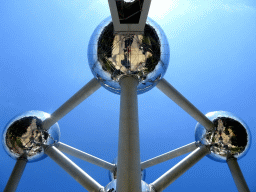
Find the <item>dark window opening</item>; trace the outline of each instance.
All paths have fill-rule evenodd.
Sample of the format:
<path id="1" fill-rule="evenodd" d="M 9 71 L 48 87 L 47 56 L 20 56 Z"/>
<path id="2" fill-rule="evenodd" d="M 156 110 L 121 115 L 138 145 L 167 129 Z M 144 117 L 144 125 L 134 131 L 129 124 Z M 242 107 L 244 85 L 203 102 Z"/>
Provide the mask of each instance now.
<path id="1" fill-rule="evenodd" d="M 120 24 L 138 24 L 140 19 L 142 9 L 144 1 L 145 0 L 137 0 L 130 2 L 126 2 L 123 0 L 116 0 L 116 2 L 119 18 Z"/>

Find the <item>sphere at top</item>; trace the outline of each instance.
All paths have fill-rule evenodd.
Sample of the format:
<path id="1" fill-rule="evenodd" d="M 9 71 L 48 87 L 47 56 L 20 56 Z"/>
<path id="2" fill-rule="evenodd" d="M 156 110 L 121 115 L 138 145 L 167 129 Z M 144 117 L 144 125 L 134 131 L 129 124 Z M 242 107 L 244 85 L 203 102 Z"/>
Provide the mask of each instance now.
<path id="1" fill-rule="evenodd" d="M 162 79 L 167 69 L 169 62 L 169 45 L 164 32 L 158 24 L 148 17 L 143 35 L 135 34 L 124 34 L 114 33 L 114 28 L 112 18 L 108 16 L 102 23 L 97 26 L 92 35 L 88 47 L 88 61 L 92 72 L 95 78 L 99 80 L 102 86 L 113 93 L 120 94 L 121 89 L 119 83 L 120 78 L 123 76 L 133 76 L 139 80 L 139 83 L 137 87 L 137 93 L 140 94 L 148 91 L 156 85 L 158 81 Z"/>
<path id="2" fill-rule="evenodd" d="M 47 157 L 44 153 L 43 145 L 47 145 L 52 144 L 59 141 L 60 135 L 60 130 L 57 122 L 48 130 L 42 130 L 42 123 L 46 118 L 50 117 L 50 114 L 40 111 L 30 111 L 22 114 L 16 117 L 9 122 L 5 128 L 3 132 L 2 142 L 4 148 L 8 155 L 15 159 L 24 158 L 29 162 L 33 162 L 41 160 Z"/>
<path id="3" fill-rule="evenodd" d="M 250 131 L 248 127 L 242 120 L 231 113 L 223 111 L 217 111 L 211 112 L 206 114 L 206 117 L 212 121 L 214 125 L 215 129 L 212 131 L 207 131 L 201 124 L 197 123 L 195 133 L 195 140 L 200 142 L 204 145 L 210 146 L 211 153 L 207 156 L 212 159 L 219 162 L 226 162 L 227 159 L 233 157 L 239 159 L 246 155 L 250 147 L 251 143 L 251 136 Z"/>

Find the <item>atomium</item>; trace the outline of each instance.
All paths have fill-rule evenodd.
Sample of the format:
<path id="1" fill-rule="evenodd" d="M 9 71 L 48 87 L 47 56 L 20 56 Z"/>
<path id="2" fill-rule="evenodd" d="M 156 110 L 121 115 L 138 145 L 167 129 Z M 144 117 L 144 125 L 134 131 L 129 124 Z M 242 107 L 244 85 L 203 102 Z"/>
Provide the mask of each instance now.
<path id="1" fill-rule="evenodd" d="M 59 141 L 60 133 L 58 123 L 54 124 L 48 131 L 42 129 L 42 123 L 46 118 L 50 117 L 50 114 L 40 111 L 29 111 L 18 116 L 11 120 L 7 125 L 3 131 L 3 136 L 2 140 L 4 148 L 8 155 L 15 159 L 24 158 L 29 162 L 33 162 L 41 160 L 47 157 L 44 153 L 43 145 L 50 145 L 54 143 Z"/>
<path id="2" fill-rule="evenodd" d="M 9 122 L 4 130 L 2 139 L 4 148 L 8 155 L 17 160 L 14 168 L 4 191 L 15 191 L 27 162 L 34 162 L 44 159 L 47 155 L 69 174 L 88 191 L 113 192 L 128 192 L 132 191 L 153 192 L 163 191 L 186 171 L 206 155 L 213 160 L 227 163 L 239 191 L 249 191 L 238 164 L 236 160 L 245 156 L 251 146 L 251 135 L 248 126 L 239 118 L 229 112 L 219 111 L 203 114 L 168 82 L 163 77 L 167 69 L 169 61 L 169 46 L 165 34 L 159 25 L 147 16 L 145 9 L 149 11 L 150 1 L 138 0 L 109 0 L 110 8 L 116 7 L 119 11 L 107 18 L 93 31 L 88 47 L 88 61 L 94 78 L 55 111 L 51 115 L 41 111 L 30 111 L 16 117 Z M 120 103 L 120 113 L 118 157 L 120 162 L 115 159 L 112 164 L 59 141 L 60 133 L 58 121 L 101 87 L 121 96 Z M 148 91 L 155 86 L 158 88 L 198 122 L 195 132 L 195 142 L 188 144 L 148 160 L 141 163 L 140 152 L 137 95 Z M 103 187 L 63 153 L 70 155 L 101 167 L 109 171 L 110 183 Z M 187 153 L 191 153 L 149 185 L 145 181 L 146 169 Z M 134 24 L 144 21 L 138 26 L 143 26 L 141 30 L 131 25 L 131 18 L 138 15 Z M 118 19 L 120 24 L 126 25 L 126 30 L 118 30 Z M 145 20 L 141 19 L 144 15 Z M 133 27 L 134 31 L 129 29 Z"/>
<path id="3" fill-rule="evenodd" d="M 140 94 L 148 91 L 154 87 L 163 77 L 167 69 L 169 62 L 169 45 L 164 32 L 156 22 L 149 18 L 146 23 L 144 31 L 144 34 L 115 34 L 113 23 L 111 17 L 108 17 L 100 24 L 96 28 L 91 37 L 88 47 L 88 61 L 92 72 L 95 78 L 99 80 L 102 86 L 113 93 L 120 94 L 121 89 L 119 83 L 120 78 L 129 75 L 135 77 L 139 80 L 139 84 L 137 88 L 137 93 Z"/>
<path id="4" fill-rule="evenodd" d="M 196 126 L 195 135 L 195 140 L 200 142 L 204 145 L 210 146 L 211 153 L 207 156 L 212 159 L 219 162 L 226 162 L 228 158 L 235 157 L 233 158 L 239 159 L 246 155 L 250 147 L 251 143 L 251 136 L 250 131 L 247 125 L 239 118 L 229 112 L 220 111 L 211 112 L 205 115 L 213 122 L 215 129 L 211 131 L 207 131 L 199 122 Z"/>

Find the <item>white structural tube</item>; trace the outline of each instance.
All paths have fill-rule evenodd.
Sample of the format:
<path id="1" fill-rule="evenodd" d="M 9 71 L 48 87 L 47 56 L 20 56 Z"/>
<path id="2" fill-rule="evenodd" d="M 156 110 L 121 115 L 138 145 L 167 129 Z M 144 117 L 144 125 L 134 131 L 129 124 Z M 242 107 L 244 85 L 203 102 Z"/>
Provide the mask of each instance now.
<path id="1" fill-rule="evenodd" d="M 52 159 L 61 167 L 78 182 L 87 190 L 91 192 L 98 192 L 102 190 L 103 190 L 103 186 L 102 186 L 92 178 L 85 172 L 72 161 L 61 152 L 54 146 L 46 146 L 45 149 L 45 154 L 46 154 Z"/>
<path id="2" fill-rule="evenodd" d="M 183 174 L 190 168 L 194 165 L 206 155 L 210 152 L 208 148 L 206 146 L 202 146 L 200 147 L 199 147 L 182 160 L 178 163 L 172 168 L 165 173 L 159 178 L 157 180 L 150 184 L 155 190 L 157 192 L 163 191 L 166 188 L 178 178 Z"/>
<path id="3" fill-rule="evenodd" d="M 250 192 L 250 191 L 246 182 L 240 168 L 236 158 L 231 158 L 227 160 L 227 163 L 231 172 L 233 178 L 237 188 L 239 192 Z"/>
<path id="4" fill-rule="evenodd" d="M 114 171 L 116 167 L 115 166 L 115 165 L 101 159 L 91 155 L 82 151 L 72 147 L 66 144 L 59 142 L 55 144 L 55 147 L 59 149 L 61 151 L 70 155 L 78 158 L 83 160 L 101 167 L 111 171 Z"/>
<path id="5" fill-rule="evenodd" d="M 197 121 L 202 125 L 209 131 L 213 129 L 214 127 L 213 123 L 202 113 L 191 103 L 180 93 L 169 83 L 164 79 L 163 79 L 157 84 L 157 88 L 159 89 L 172 100 L 184 110 Z"/>
<path id="6" fill-rule="evenodd" d="M 4 192 L 15 192 L 19 183 L 20 180 L 25 168 L 27 163 L 27 160 L 25 159 L 18 159 L 15 165 L 10 177 L 4 190 Z"/>
<path id="7" fill-rule="evenodd" d="M 54 112 L 51 115 L 51 117 L 46 119 L 43 123 L 42 128 L 46 130 L 47 130 L 53 125 L 57 122 L 82 102 L 96 91 L 101 87 L 100 83 L 97 81 L 98 80 L 94 78 L 89 82 L 76 93 L 68 100 Z"/>
<path id="8" fill-rule="evenodd" d="M 141 192 L 141 177 L 140 154 L 139 133 L 138 114 L 137 91 L 138 80 L 136 78 L 128 76 L 121 79 L 120 82 L 121 90 L 120 113 L 119 132 L 118 149 L 117 172 L 117 192 Z"/>
<path id="9" fill-rule="evenodd" d="M 198 146 L 197 147 L 196 142 L 193 142 L 189 144 L 181 147 L 177 149 L 171 151 L 156 157 L 148 160 L 141 163 L 141 168 L 142 170 L 153 166 L 169 160 L 174 158 L 185 154 L 194 151 Z"/>

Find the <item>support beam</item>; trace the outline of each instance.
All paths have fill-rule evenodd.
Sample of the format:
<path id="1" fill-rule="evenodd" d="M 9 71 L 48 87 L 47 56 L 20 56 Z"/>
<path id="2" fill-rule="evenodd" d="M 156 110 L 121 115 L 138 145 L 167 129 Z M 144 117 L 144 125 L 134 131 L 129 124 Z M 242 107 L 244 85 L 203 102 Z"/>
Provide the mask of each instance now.
<path id="1" fill-rule="evenodd" d="M 141 192 L 141 177 L 140 154 L 139 133 L 138 114 L 137 91 L 138 80 L 133 77 L 129 76 L 121 79 L 120 82 L 121 90 L 120 113 L 119 134 L 118 149 L 117 172 L 117 192 Z"/>
<path id="2" fill-rule="evenodd" d="M 101 159 L 91 155 L 82 151 L 72 147 L 66 144 L 59 142 L 55 144 L 55 147 L 59 149 L 62 152 L 66 153 L 70 155 L 78 158 L 88 162 L 106 169 L 112 171 L 114 171 L 116 167 L 115 166 L 115 165 Z"/>
<path id="3" fill-rule="evenodd" d="M 198 146 L 197 147 L 196 142 L 193 142 L 189 144 L 181 147 L 177 149 L 171 151 L 156 157 L 148 160 L 141 163 L 141 168 L 142 170 L 153 166 L 169 160 L 174 158 L 185 154 L 194 151 Z"/>
<path id="4" fill-rule="evenodd" d="M 159 89 L 172 100 L 184 110 L 197 121 L 203 126 L 205 127 L 205 129 L 209 131 L 214 129 L 214 126 L 212 122 L 202 113 L 191 103 L 180 93 L 170 84 L 164 79 L 163 79 L 157 84 L 157 88 Z"/>
<path id="5" fill-rule="evenodd" d="M 182 160 L 172 168 L 165 173 L 159 178 L 157 180 L 150 184 L 155 190 L 157 192 L 163 191 L 166 188 L 178 178 L 194 165 L 206 155 L 210 152 L 208 148 L 205 146 L 201 146 L 195 150 L 190 154 Z"/>
<path id="6" fill-rule="evenodd" d="M 101 87 L 100 83 L 97 81 L 98 80 L 94 78 L 89 82 L 76 93 L 68 100 L 54 112 L 52 113 L 50 118 L 48 118 L 43 122 L 42 127 L 43 129 L 47 130 L 53 125 L 57 122 L 82 102 L 96 91 Z"/>
<path id="7" fill-rule="evenodd" d="M 239 192 L 250 192 L 250 191 L 246 182 L 240 168 L 236 158 L 231 158 L 227 160 L 227 163 L 231 172 L 233 178 L 237 188 Z"/>
<path id="8" fill-rule="evenodd" d="M 15 192 L 16 190 L 22 175 L 26 166 L 27 162 L 27 160 L 25 159 L 18 159 L 12 172 L 10 177 L 4 190 L 4 192 Z"/>
<path id="9" fill-rule="evenodd" d="M 103 186 L 102 186 L 96 181 L 92 178 L 85 172 L 72 161 L 62 153 L 54 146 L 45 146 L 45 154 L 46 154 L 52 159 L 61 167 L 78 182 L 87 190 L 91 192 L 98 192 L 102 190 L 103 190 Z"/>

